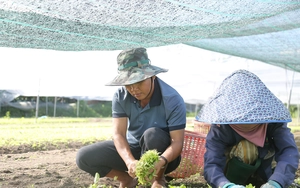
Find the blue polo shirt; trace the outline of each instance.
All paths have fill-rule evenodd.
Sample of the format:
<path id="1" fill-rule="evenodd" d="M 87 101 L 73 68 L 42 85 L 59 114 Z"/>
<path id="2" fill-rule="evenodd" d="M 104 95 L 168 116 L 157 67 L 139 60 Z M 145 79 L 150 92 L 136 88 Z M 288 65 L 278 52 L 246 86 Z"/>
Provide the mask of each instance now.
<path id="1" fill-rule="evenodd" d="M 152 127 L 156 127 L 161 128 L 166 131 L 172 131 L 180 129 L 185 129 L 186 125 L 186 109 L 185 104 L 183 99 L 177 91 L 157 77 L 154 80 L 154 91 L 149 103 L 143 108 L 140 106 L 139 101 L 135 98 L 127 91 L 125 87 L 119 88 L 114 95 L 112 102 L 112 117 L 115 118 L 128 117 L 127 139 L 129 144 L 133 146 L 138 146 L 139 141 L 145 130 Z"/>

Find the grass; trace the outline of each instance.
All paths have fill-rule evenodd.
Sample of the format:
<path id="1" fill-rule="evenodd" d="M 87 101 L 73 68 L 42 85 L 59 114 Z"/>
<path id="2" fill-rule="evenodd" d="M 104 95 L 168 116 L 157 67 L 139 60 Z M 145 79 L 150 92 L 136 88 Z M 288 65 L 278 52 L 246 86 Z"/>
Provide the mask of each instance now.
<path id="1" fill-rule="evenodd" d="M 27 118 L 0 118 L 0 147 L 5 147 L 23 145 L 30 145 L 33 147 L 40 147 L 46 143 L 52 143 L 50 144 L 61 143 L 78 142 L 85 143 L 92 143 L 98 140 L 104 140 L 111 139 L 112 131 L 111 118 L 101 118 L 97 119 L 93 118 L 47 118 L 43 119 Z M 192 131 L 192 127 L 193 126 L 189 125 L 188 129 Z"/>
<path id="2" fill-rule="evenodd" d="M 45 118 L 41 119 L 29 118 L 0 118 L 0 147 L 5 147 L 23 145 L 30 145 L 33 147 L 38 147 L 45 143 L 49 143 L 53 144 L 58 143 L 66 143 L 75 142 L 88 143 L 92 143 L 98 140 L 102 140 L 111 139 L 112 131 L 111 118 Z M 191 118 L 187 118 L 187 130 L 193 130 L 193 117 L 189 117 Z M 292 132 L 300 131 L 300 127 L 297 123 L 292 123 L 290 127 L 292 130 Z"/>
<path id="3" fill-rule="evenodd" d="M 289 126 L 290 129 L 291 127 L 291 132 L 296 133 L 294 132 L 299 132 L 300 130 L 300 126 L 299 125 L 295 125 L 293 126 Z"/>
<path id="4" fill-rule="evenodd" d="M 12 118 L 8 119 L 0 119 L 0 136 L 1 138 L 0 143 L 0 147 L 14 146 L 23 145 L 31 145 L 36 148 L 39 145 L 44 145 L 41 143 L 49 143 L 53 144 L 58 143 L 65 143 L 74 142 L 91 143 L 97 140 L 101 140 L 110 139 L 112 132 L 111 119 L 101 119 L 101 121 L 95 121 L 95 119 L 65 118 L 56 118 L 42 119 L 37 121 L 37 123 L 35 119 L 29 119 L 19 118 L 15 119 Z"/>

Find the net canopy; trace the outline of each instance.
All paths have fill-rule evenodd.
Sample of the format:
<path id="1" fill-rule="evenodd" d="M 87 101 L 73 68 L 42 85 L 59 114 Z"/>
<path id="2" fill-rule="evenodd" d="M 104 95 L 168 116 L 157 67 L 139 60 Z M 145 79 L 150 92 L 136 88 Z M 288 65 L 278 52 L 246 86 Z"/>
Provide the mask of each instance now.
<path id="1" fill-rule="evenodd" d="M 156 47 L 177 44 L 184 44 L 222 53 L 260 61 L 295 71 L 300 72 L 300 0 L 232 0 L 228 1 L 212 0 L 201 0 L 197 1 L 191 0 L 106 0 L 100 1 L 94 0 L 0 0 L 0 47 L 25 48 L 46 49 L 62 51 L 100 51 L 121 50 L 133 47 Z"/>

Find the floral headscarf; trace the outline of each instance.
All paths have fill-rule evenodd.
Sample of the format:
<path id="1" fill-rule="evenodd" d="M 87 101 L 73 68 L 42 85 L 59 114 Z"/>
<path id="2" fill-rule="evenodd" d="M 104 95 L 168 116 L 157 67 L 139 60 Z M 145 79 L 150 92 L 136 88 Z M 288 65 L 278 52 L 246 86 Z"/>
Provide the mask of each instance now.
<path id="1" fill-rule="evenodd" d="M 206 104 L 202 108 L 196 117 L 197 121 L 213 124 L 249 124 L 258 123 L 281 122 L 291 122 L 290 113 L 284 105 L 265 85 L 256 75 L 246 70 L 237 70 L 225 79 Z"/>

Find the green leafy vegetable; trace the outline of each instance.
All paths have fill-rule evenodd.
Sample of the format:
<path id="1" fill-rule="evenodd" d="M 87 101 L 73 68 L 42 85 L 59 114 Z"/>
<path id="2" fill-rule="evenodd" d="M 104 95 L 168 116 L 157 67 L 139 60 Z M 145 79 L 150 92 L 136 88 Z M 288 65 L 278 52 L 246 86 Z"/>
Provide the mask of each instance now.
<path id="1" fill-rule="evenodd" d="M 246 188 L 255 188 L 255 185 L 254 187 L 251 183 L 247 185 L 246 184 Z"/>
<path id="2" fill-rule="evenodd" d="M 181 186 L 174 186 L 170 185 L 167 187 L 172 188 L 188 188 L 183 184 L 179 185 Z"/>
<path id="3" fill-rule="evenodd" d="M 100 177 L 99 173 L 96 173 L 94 179 L 94 183 L 89 186 L 89 188 L 97 188 L 98 186 L 98 182 L 100 178 Z"/>
<path id="4" fill-rule="evenodd" d="M 154 169 L 154 165 L 158 160 L 159 162 L 159 153 L 155 150 L 149 150 L 143 154 L 137 164 L 136 169 L 136 177 L 138 178 L 139 184 L 149 186 L 151 185 L 151 181 L 154 177 L 155 172 Z"/>

